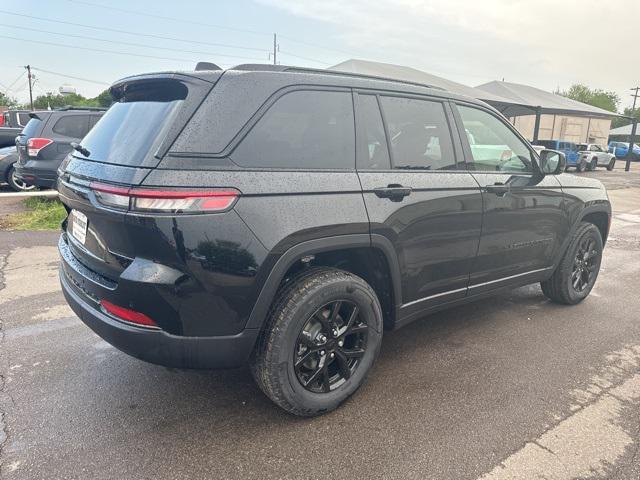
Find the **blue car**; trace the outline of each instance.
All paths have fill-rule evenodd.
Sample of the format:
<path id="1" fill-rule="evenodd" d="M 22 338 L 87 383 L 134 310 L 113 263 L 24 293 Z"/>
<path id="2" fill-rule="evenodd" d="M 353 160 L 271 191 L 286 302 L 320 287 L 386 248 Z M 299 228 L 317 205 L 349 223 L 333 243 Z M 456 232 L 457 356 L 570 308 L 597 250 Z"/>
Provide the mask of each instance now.
<path id="1" fill-rule="evenodd" d="M 580 162 L 580 158 L 578 146 L 573 142 L 557 140 L 540 140 L 534 143 L 537 145 L 543 146 L 547 149 L 559 151 L 565 153 L 567 169 L 574 166 L 578 172 L 583 171 L 586 166 L 584 162 Z"/>
<path id="2" fill-rule="evenodd" d="M 613 153 L 616 157 L 616 158 L 621 159 L 626 157 L 629 150 L 629 142 L 621 142 L 613 141 L 609 143 L 608 148 L 609 153 Z M 640 146 L 636 143 L 634 143 L 633 150 L 632 160 L 640 160 Z"/>

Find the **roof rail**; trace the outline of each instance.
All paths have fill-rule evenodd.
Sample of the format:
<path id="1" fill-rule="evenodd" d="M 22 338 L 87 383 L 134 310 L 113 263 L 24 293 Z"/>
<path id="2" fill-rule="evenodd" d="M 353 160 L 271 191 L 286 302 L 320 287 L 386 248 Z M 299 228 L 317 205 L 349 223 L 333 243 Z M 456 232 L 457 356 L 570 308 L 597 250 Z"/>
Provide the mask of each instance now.
<path id="1" fill-rule="evenodd" d="M 283 65 L 259 64 L 242 64 L 231 68 L 231 70 L 254 71 L 268 71 L 281 72 L 304 73 L 313 73 L 317 74 L 341 76 L 357 78 L 378 80 L 430 88 L 444 91 L 445 89 L 441 87 L 429 84 L 394 78 L 350 72 L 302 67 L 289 66 Z"/>
<path id="2" fill-rule="evenodd" d="M 63 107 L 59 107 L 52 109 L 55 111 L 68 111 L 72 110 L 93 111 L 105 111 L 109 108 L 103 107 L 79 106 L 65 106 Z"/>

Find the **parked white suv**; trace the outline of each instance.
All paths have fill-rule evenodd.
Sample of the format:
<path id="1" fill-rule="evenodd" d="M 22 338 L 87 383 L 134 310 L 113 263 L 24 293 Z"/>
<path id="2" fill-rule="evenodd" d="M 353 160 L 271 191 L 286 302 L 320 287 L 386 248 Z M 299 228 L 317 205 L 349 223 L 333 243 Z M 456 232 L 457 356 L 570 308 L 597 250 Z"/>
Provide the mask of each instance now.
<path id="1" fill-rule="evenodd" d="M 616 156 L 608 152 L 607 145 L 595 144 L 578 144 L 579 156 L 579 163 L 586 166 L 587 170 L 594 170 L 598 166 L 606 167 L 609 171 L 613 170 L 616 160 Z"/>

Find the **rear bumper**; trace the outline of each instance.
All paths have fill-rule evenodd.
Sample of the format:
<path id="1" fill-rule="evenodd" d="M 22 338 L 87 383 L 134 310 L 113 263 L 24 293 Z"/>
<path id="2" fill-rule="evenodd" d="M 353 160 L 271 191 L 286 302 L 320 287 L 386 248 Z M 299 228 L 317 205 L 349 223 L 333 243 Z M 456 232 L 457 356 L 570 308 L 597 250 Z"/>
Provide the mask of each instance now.
<path id="1" fill-rule="evenodd" d="M 35 168 L 28 166 L 28 163 L 25 165 L 19 163 L 15 163 L 15 173 L 18 178 L 30 185 L 35 185 L 42 188 L 55 188 L 57 177 L 57 172 L 44 169 Z"/>
<path id="2" fill-rule="evenodd" d="M 235 335 L 208 337 L 189 337 L 170 334 L 161 330 L 139 327 L 117 320 L 99 309 L 95 299 L 86 294 L 72 278 L 74 267 L 68 260 L 65 252 L 61 251 L 60 281 L 65 298 L 78 317 L 99 336 L 118 349 L 134 357 L 151 363 L 178 368 L 226 368 L 237 367 L 245 364 L 252 350 L 259 333 L 259 329 L 246 329 Z"/>

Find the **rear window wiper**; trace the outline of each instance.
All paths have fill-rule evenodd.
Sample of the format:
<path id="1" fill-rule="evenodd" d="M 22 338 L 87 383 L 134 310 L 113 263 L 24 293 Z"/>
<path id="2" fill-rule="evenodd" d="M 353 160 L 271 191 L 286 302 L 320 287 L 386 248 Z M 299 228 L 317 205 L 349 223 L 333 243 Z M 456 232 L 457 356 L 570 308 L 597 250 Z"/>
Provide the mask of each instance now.
<path id="1" fill-rule="evenodd" d="M 70 144 L 74 150 L 78 151 L 79 152 L 86 157 L 90 157 L 90 151 L 78 143 L 74 142 L 71 142 Z"/>

